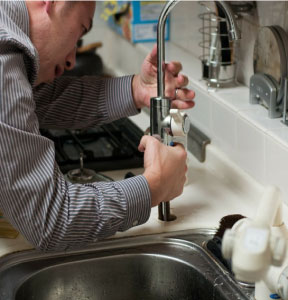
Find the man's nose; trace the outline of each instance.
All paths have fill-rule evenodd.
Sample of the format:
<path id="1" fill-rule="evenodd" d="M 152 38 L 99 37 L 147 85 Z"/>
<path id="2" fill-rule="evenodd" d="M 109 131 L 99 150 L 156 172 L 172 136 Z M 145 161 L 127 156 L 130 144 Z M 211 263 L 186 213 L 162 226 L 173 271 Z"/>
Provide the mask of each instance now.
<path id="1" fill-rule="evenodd" d="M 69 54 L 66 58 L 65 67 L 65 69 L 69 71 L 70 70 L 74 68 L 76 63 L 76 46 Z"/>

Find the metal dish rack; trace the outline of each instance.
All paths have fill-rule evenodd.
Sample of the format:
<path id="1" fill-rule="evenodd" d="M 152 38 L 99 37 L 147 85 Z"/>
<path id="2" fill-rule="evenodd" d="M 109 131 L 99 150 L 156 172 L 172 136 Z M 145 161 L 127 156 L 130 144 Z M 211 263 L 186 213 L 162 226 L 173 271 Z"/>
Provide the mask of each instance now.
<path id="1" fill-rule="evenodd" d="M 199 30 L 202 35 L 202 41 L 198 44 L 202 49 L 202 54 L 200 57 L 202 64 L 202 78 L 206 80 L 209 86 L 214 86 L 219 87 L 236 82 L 235 81 L 236 75 L 236 54 L 237 46 L 235 41 L 230 41 L 229 38 L 228 32 L 220 32 L 221 24 L 227 24 L 226 19 L 218 16 L 203 2 L 199 2 L 199 4 L 205 7 L 205 12 L 200 14 L 199 17 L 202 21 L 202 26 Z"/>

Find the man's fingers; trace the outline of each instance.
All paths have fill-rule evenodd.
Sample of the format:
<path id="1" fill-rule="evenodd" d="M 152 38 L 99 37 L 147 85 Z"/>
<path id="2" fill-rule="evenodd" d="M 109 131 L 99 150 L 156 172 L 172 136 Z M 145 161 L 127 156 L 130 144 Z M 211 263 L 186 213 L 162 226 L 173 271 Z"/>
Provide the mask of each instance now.
<path id="1" fill-rule="evenodd" d="M 177 96 L 175 100 L 190 101 L 192 101 L 193 100 L 195 96 L 195 92 L 192 90 L 185 88 L 179 88 L 178 90 L 177 88 L 177 93 L 176 97 Z"/>
<path id="2" fill-rule="evenodd" d="M 181 143 L 179 143 L 175 142 L 174 144 L 174 148 L 178 149 L 176 148 L 178 148 L 186 151 L 184 145 Z"/>
<path id="3" fill-rule="evenodd" d="M 156 135 L 154 136 L 144 135 L 141 139 L 139 144 L 138 149 L 140 152 L 144 152 L 148 143 L 155 142 L 159 142 L 159 140 L 161 140 L 160 136 Z"/>
<path id="4" fill-rule="evenodd" d="M 146 148 L 147 142 L 149 136 L 146 135 L 142 137 L 139 144 L 138 149 L 140 152 L 144 152 Z"/>
<path id="5" fill-rule="evenodd" d="M 147 59 L 152 65 L 157 66 L 157 45 L 156 43 L 153 47 L 152 51 L 148 55 Z"/>
<path id="6" fill-rule="evenodd" d="M 172 109 L 173 108 L 182 109 L 189 109 L 195 106 L 195 102 L 192 100 L 187 101 L 179 100 L 173 100 L 171 104 Z"/>
<path id="7" fill-rule="evenodd" d="M 166 64 L 166 70 L 170 72 L 173 76 L 177 76 L 182 69 L 182 64 L 180 62 L 174 61 L 172 62 L 168 62 L 170 63 Z"/>
<path id="8" fill-rule="evenodd" d="M 184 87 L 188 85 L 189 81 L 188 77 L 182 74 L 178 74 L 177 78 L 176 79 L 176 86 L 181 88 Z"/>

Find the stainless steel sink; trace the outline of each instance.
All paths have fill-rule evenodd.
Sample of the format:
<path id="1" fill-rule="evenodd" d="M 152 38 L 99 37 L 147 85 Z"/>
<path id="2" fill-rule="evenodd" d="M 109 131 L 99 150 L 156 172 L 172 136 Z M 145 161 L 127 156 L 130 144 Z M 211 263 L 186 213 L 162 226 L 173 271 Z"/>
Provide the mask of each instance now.
<path id="1" fill-rule="evenodd" d="M 183 299 L 212 300 L 218 300 L 249 299 L 252 291 L 237 284 L 226 270 L 202 247 L 203 243 L 212 237 L 213 232 L 206 230 L 197 230 L 166 234 L 128 238 L 99 242 L 96 247 L 83 250 L 63 253 L 44 254 L 34 250 L 8 255 L 0 260 L 0 300 L 7 300 L 103 300 L 136 300 L 140 299 L 147 300 L 159 300 L 164 299 L 179 300 Z"/>

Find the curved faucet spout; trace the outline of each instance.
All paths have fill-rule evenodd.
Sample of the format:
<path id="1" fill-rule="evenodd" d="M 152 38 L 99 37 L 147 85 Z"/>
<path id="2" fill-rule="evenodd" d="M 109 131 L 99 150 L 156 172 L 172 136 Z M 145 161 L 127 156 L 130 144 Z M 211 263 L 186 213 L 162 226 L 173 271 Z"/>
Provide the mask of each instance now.
<path id="1" fill-rule="evenodd" d="M 158 21 L 157 34 L 157 61 L 158 65 L 157 78 L 157 88 L 158 98 L 165 98 L 165 26 L 167 18 L 170 12 L 174 7 L 180 0 L 170 0 L 165 6 L 162 11 Z M 241 38 L 241 34 L 236 22 L 235 17 L 230 5 L 225 1 L 216 1 L 221 7 L 226 17 L 227 21 L 229 36 L 231 40 L 238 40 Z"/>
<path id="2" fill-rule="evenodd" d="M 185 136 L 185 144 L 187 144 L 187 136 L 188 130 L 184 130 L 189 121 L 188 116 L 185 116 L 180 113 L 171 113 L 171 99 L 165 97 L 165 26 L 167 17 L 172 9 L 180 0 L 170 0 L 164 7 L 161 13 L 158 21 L 157 34 L 157 92 L 158 96 L 150 99 L 150 134 L 153 136 L 157 136 L 164 144 L 169 145 L 172 140 L 172 136 L 179 134 L 177 129 L 173 134 L 173 125 L 175 120 L 179 123 L 177 127 L 182 128 L 183 132 L 179 135 Z M 221 7 L 227 19 L 230 38 L 235 39 L 240 38 L 240 34 L 232 10 L 229 5 L 223 1 L 217 1 Z M 159 220 L 170 221 L 175 220 L 175 216 L 170 214 L 170 209 L 169 202 L 159 204 Z"/>
<path id="3" fill-rule="evenodd" d="M 224 13 L 227 20 L 228 31 L 230 39 L 233 40 L 237 40 L 241 39 L 241 33 L 236 21 L 234 12 L 233 11 L 230 5 L 227 1 L 217 1 L 217 2 L 222 8 Z"/>
<path id="4" fill-rule="evenodd" d="M 160 16 L 159 17 L 157 28 L 157 67 L 158 65 L 157 74 L 157 91 L 158 97 L 163 98 L 165 98 L 165 26 L 167 18 L 170 12 L 173 8 L 179 1 L 180 0 L 170 0 L 165 6 L 162 11 Z"/>

